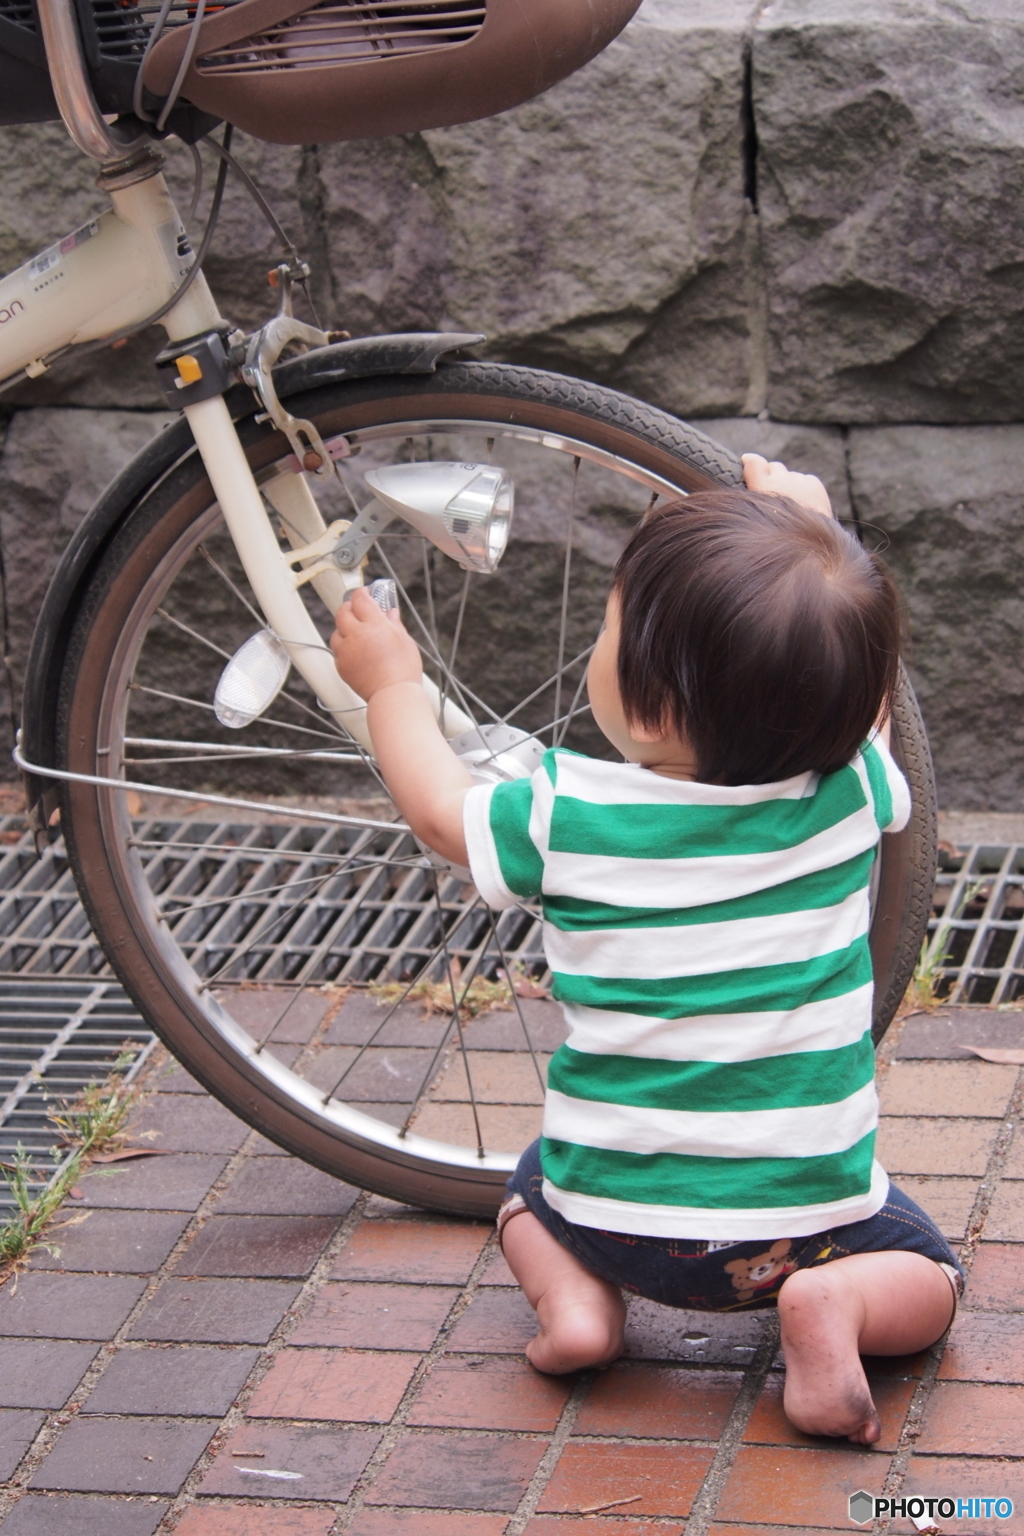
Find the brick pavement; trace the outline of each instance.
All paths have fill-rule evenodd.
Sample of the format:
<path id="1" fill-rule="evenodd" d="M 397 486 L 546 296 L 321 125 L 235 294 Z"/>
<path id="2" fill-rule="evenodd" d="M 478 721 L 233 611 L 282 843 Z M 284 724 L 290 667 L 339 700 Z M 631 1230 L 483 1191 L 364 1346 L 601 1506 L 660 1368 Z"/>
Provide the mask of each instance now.
<path id="1" fill-rule="evenodd" d="M 848 1529 L 846 1497 L 854 1490 L 1014 1498 L 1019 1515 L 955 1523 L 971 1533 L 1024 1531 L 1024 1334 L 1019 1266 L 1024 1254 L 1024 1142 L 1019 1134 L 1024 1072 L 970 1058 L 954 1042 L 1024 1044 L 1024 1014 L 968 1009 L 910 1018 L 883 1062 L 882 1159 L 964 1249 L 972 1270 L 965 1302 L 946 1345 L 918 1358 L 868 1363 L 884 1429 L 880 1447 L 869 1451 L 797 1434 L 781 1414 L 782 1369 L 770 1314 L 712 1317 L 637 1303 L 630 1308 L 627 1357 L 608 1371 L 555 1380 L 534 1374 L 521 1355 L 532 1321 L 485 1224 L 436 1218 L 351 1189 L 269 1147 L 167 1061 L 155 1066 L 134 1130 L 156 1130 L 163 1155 L 85 1180 L 54 1258 L 41 1252 L 17 1282 L 0 1289 L 0 1479 L 1 1536 L 566 1536 L 780 1536 Z"/>

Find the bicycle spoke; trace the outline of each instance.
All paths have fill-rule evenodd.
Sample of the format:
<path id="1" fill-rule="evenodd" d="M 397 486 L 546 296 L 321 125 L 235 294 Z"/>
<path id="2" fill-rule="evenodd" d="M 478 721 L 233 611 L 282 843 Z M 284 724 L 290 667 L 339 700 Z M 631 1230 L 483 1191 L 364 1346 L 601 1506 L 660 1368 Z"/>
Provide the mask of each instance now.
<path id="1" fill-rule="evenodd" d="M 426 629 L 431 639 L 434 651 L 439 655 L 440 651 L 433 586 L 433 566 L 435 554 L 434 546 L 426 538 L 422 542 L 422 558 L 427 616 Z"/>
<path id="2" fill-rule="evenodd" d="M 477 1156 L 482 1159 L 485 1155 L 475 1094 L 461 1019 L 461 1012 L 455 986 L 444 923 L 444 916 L 441 904 L 437 876 L 435 871 L 433 877 L 434 897 L 441 929 L 447 975 L 451 992 L 454 1024 L 457 1032 L 459 1048 L 462 1058 L 470 1100 L 477 1145 Z"/>
<path id="3" fill-rule="evenodd" d="M 577 707 L 587 681 L 587 673 L 585 670 L 579 682 L 567 715 L 561 725 L 561 730 L 557 729 L 558 721 L 553 729 L 553 745 L 558 746 L 563 742 L 570 725 L 577 713 L 583 713 Z"/>
<path id="4" fill-rule="evenodd" d="M 546 1085 L 516 989 L 510 967 L 498 933 L 497 922 L 492 911 L 488 909 L 490 928 L 512 996 L 515 1008 L 542 1094 L 545 1090 Z"/>
<path id="5" fill-rule="evenodd" d="M 213 704 L 192 698 L 178 695 L 131 680 L 127 685 L 129 690 L 197 708 L 211 713 L 215 710 Z M 307 735 L 316 736 L 331 741 L 344 740 L 347 744 L 349 737 L 340 732 L 317 730 L 301 725 L 262 714 L 259 718 L 262 724 Z"/>
<path id="6" fill-rule="evenodd" d="M 308 762 L 353 763 L 362 761 L 356 753 L 331 753 L 309 749 L 267 749 L 253 748 L 248 750 L 234 751 L 226 750 L 215 753 L 208 752 L 144 757 L 125 757 L 121 759 L 123 765 L 142 766 L 161 766 L 169 764 L 194 763 L 217 763 L 229 761 L 258 761 L 270 758 L 276 761 L 295 759 Z"/>
<path id="7" fill-rule="evenodd" d="M 467 568 L 464 575 L 449 659 L 445 672 L 441 696 L 440 718 L 444 720 L 444 709 L 447 701 L 449 681 L 454 675 L 455 662 L 461 637 L 471 573 Z"/>
<path id="8" fill-rule="evenodd" d="M 261 627 L 265 627 L 265 621 L 262 615 L 244 595 L 236 583 L 232 580 L 206 548 L 204 544 L 199 544 L 198 551 L 220 578 L 223 583 L 246 609 Z"/>
<path id="9" fill-rule="evenodd" d="M 554 685 L 580 662 L 589 659 L 595 647 L 595 641 L 562 667 L 559 672 L 554 673 L 510 710 L 502 719 L 502 723 L 508 723 L 520 710 L 528 705 Z M 539 729 L 550 729 L 549 725 Z"/>
<path id="10" fill-rule="evenodd" d="M 354 1058 L 346 1065 L 345 1069 L 329 1091 L 323 1097 L 324 1105 L 336 1096 L 338 1089 L 377 1039 L 385 1026 L 407 1000 L 411 992 L 440 956 L 443 944 L 439 942 L 429 957 L 410 980 L 399 998 L 391 1005 L 383 1018 L 365 1042 L 360 1045 Z M 440 1051 L 440 1046 L 434 1060 Z"/>
<path id="11" fill-rule="evenodd" d="M 158 607 L 155 611 L 158 616 L 225 659 L 230 660 L 231 654 L 168 612 L 163 607 Z"/>
<path id="12" fill-rule="evenodd" d="M 560 716 L 562 679 L 568 617 L 568 607 L 573 539 L 577 494 L 580 466 L 580 460 L 577 456 L 574 460 L 572 490 L 565 547 L 562 592 L 559 627 L 554 708 L 554 717 Z"/>

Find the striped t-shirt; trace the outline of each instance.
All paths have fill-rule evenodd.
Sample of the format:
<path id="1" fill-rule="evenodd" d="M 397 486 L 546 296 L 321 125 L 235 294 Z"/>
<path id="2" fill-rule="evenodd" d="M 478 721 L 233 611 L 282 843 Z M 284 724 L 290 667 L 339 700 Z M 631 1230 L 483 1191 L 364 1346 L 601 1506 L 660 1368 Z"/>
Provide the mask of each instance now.
<path id="1" fill-rule="evenodd" d="M 562 750 L 549 751 L 532 777 L 469 791 L 464 820 L 471 872 L 482 897 L 496 909 L 539 895 L 543 902 L 545 951 L 571 1033 L 550 1062 L 541 1147 L 545 1197 L 567 1220 L 607 1230 L 723 1241 L 807 1235 L 871 1216 L 884 1204 L 889 1180 L 874 1158 L 877 1107 L 871 1034 L 872 974 L 868 944 L 869 882 L 880 831 L 901 829 L 910 814 L 909 788 L 878 737 L 846 767 L 827 776 L 808 773 L 769 785 L 729 786 L 677 781 L 630 764 L 605 763 Z"/>

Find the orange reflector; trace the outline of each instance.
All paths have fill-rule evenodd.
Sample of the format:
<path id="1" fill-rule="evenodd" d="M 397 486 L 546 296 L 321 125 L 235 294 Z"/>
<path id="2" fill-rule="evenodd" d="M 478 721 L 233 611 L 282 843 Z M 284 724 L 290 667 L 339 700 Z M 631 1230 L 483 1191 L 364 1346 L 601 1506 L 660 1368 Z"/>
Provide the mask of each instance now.
<path id="1" fill-rule="evenodd" d="M 179 376 L 183 384 L 189 385 L 199 382 L 202 378 L 202 369 L 197 359 L 191 355 L 184 355 L 176 359 L 176 365 Z"/>

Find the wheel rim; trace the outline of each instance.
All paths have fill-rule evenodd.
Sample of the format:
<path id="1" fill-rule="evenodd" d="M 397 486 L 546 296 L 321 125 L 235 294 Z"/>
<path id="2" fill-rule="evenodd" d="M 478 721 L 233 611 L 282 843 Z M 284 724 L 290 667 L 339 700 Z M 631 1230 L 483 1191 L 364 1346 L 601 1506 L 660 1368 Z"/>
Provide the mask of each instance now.
<path id="1" fill-rule="evenodd" d="M 327 1017 L 316 1027 L 296 1023 L 311 996 L 318 1008 L 324 982 L 369 981 L 375 968 L 402 971 L 402 954 L 414 952 L 440 902 L 448 951 L 464 963 L 461 985 L 520 960 L 528 977 L 544 982 L 540 936 L 535 913 L 501 914 L 496 937 L 459 882 L 443 878 L 435 893 L 433 873 L 394 833 L 328 835 L 295 822 L 246 828 L 222 819 L 210 809 L 196 847 L 185 848 L 179 801 L 156 809 L 147 803 L 134 835 L 124 793 L 65 785 L 65 829 L 85 904 L 126 986 L 155 1026 L 195 1075 L 259 1130 L 312 1162 L 382 1193 L 455 1212 L 485 1214 L 494 1209 L 517 1152 L 540 1126 L 540 1089 L 533 1058 L 543 1059 L 561 1040 L 560 1010 L 526 997 L 501 1014 L 484 1015 L 466 1026 L 465 1043 L 491 1073 L 475 1097 L 469 1091 L 427 1094 L 429 1116 L 398 1112 L 395 1096 L 382 1107 L 353 1092 L 345 1102 L 330 1099 L 324 1055 L 333 1049 L 335 1065 L 347 1068 L 360 1051 L 362 1063 L 385 1051 L 427 1052 L 417 1060 L 435 1074 L 420 1072 L 417 1081 L 457 1089 L 461 1066 L 456 1026 L 446 1020 L 412 1019 L 408 1004 L 392 1017 L 406 1043 L 391 1033 L 386 1007 L 359 1028 Z M 492 365 L 452 366 L 436 380 L 384 381 L 334 390 L 321 389 L 297 404 L 316 421 L 324 437 L 343 433 L 362 453 L 345 470 L 373 467 L 374 458 L 419 435 L 430 439 L 433 457 L 473 457 L 464 441 L 475 430 L 484 436 L 481 457 L 506 453 L 543 459 L 544 474 L 515 471 L 521 494 L 511 550 L 532 550 L 531 561 L 520 563 L 516 603 L 484 603 L 483 643 L 473 624 L 460 629 L 460 646 L 474 642 L 472 677 L 455 679 L 462 699 L 480 698 L 489 668 L 506 716 L 518 700 L 524 708 L 512 721 L 538 729 L 538 685 L 548 684 L 548 721 L 571 715 L 566 745 L 594 751 L 577 707 L 588 645 L 595 636 L 616 551 L 655 493 L 687 491 L 738 481 L 738 465 L 679 422 L 594 386 Z M 145 625 L 212 528 L 209 489 L 192 459 L 148 494 L 121 534 L 133 612 L 99 657 L 100 703 L 84 704 L 72 667 L 66 673 L 66 765 L 74 771 L 144 777 L 147 770 L 129 761 L 159 735 L 167 743 L 210 741 L 218 733 L 175 730 L 167 694 L 180 695 L 181 648 L 191 610 L 173 613 L 161 642 L 171 644 L 155 677 L 137 676 L 144 687 L 158 686 L 154 695 L 132 690 L 139 613 Z M 246 900 L 266 908 L 275 859 L 294 909 L 284 915 L 284 929 L 295 936 L 295 908 L 316 915 L 329 903 L 332 879 L 348 880 L 350 900 L 335 905 L 330 922 L 311 922 L 309 939 L 292 973 L 274 973 L 270 963 L 241 984 L 223 969 L 218 978 L 215 965 L 194 964 L 198 945 L 224 956 L 233 916 L 246 910 Z M 895 884 L 879 907 L 905 933 L 927 917 L 927 893 L 913 892 L 903 867 L 927 887 L 927 849 L 903 847 L 907 834 L 886 840 Z M 225 788 L 224 773 L 249 775 L 257 799 L 265 801 L 267 765 L 275 759 L 248 750 L 241 761 L 234 752 L 200 753 L 204 782 L 193 790 Z M 550 665 L 530 680 L 518 654 L 529 649 L 544 617 L 554 617 L 555 671 L 562 675 L 563 695 L 556 706 Z M 914 936 L 875 978 L 884 985 L 875 1013 L 881 1032 L 897 1000 L 903 971 L 913 964 Z M 297 733 L 303 747 L 336 753 L 312 700 L 296 700 L 288 728 Z M 241 432 L 259 478 L 266 479 L 283 462 L 281 440 L 244 423 Z M 552 563 L 551 497 L 547 476 L 552 463 L 568 469 L 572 488 L 561 513 L 566 517 L 558 557 Z M 340 773 L 344 765 L 295 755 L 288 760 L 300 778 L 307 811 L 318 802 L 310 771 Z M 566 548 L 570 551 L 570 595 L 582 598 L 582 629 L 576 635 L 562 622 Z M 439 595 L 447 607 L 440 629 L 452 641 L 461 616 L 474 609 L 460 609 L 461 589 L 449 584 Z M 235 955 L 258 952 L 259 916 L 233 942 Z M 436 1137 L 433 1125 L 460 1106 L 459 1139 Z M 251 1016 L 265 994 L 245 989 L 254 982 L 282 1000 L 273 1015 Z M 933 807 L 926 762 L 912 777 L 921 805 Z M 342 957 L 330 974 L 312 976 L 307 962 L 313 954 Z M 209 651 L 203 723 L 223 657 Z M 221 649 L 229 652 L 259 625 L 249 614 Z M 167 758 L 190 754 L 178 745 L 159 754 L 165 762 L 159 778 L 186 771 L 182 763 L 168 767 Z M 349 766 L 363 775 L 355 799 L 379 789 L 359 761 Z M 327 518 L 347 515 L 349 498 L 338 492 Z M 163 924 L 158 910 L 182 895 L 189 897 Z M 373 843 L 390 837 L 386 864 Z M 331 780 L 329 804 L 337 810 L 339 786 Z M 498 576 L 505 580 L 515 564 L 507 555 Z M 222 600 L 234 580 L 215 579 Z M 526 1042 L 520 1011 L 526 1015 L 533 1049 Z M 545 489 L 545 506 L 538 511 L 537 483 Z M 501 924 L 523 921 L 519 931 L 509 934 Z M 400 570 L 407 597 L 415 582 Z M 204 612 L 201 595 L 192 594 L 192 608 Z M 443 446 L 444 433 L 464 440 Z M 347 1074 L 348 1085 L 360 1066 L 355 1061 Z M 419 959 L 435 955 L 421 944 Z M 427 602 L 425 577 L 418 595 Z"/>

